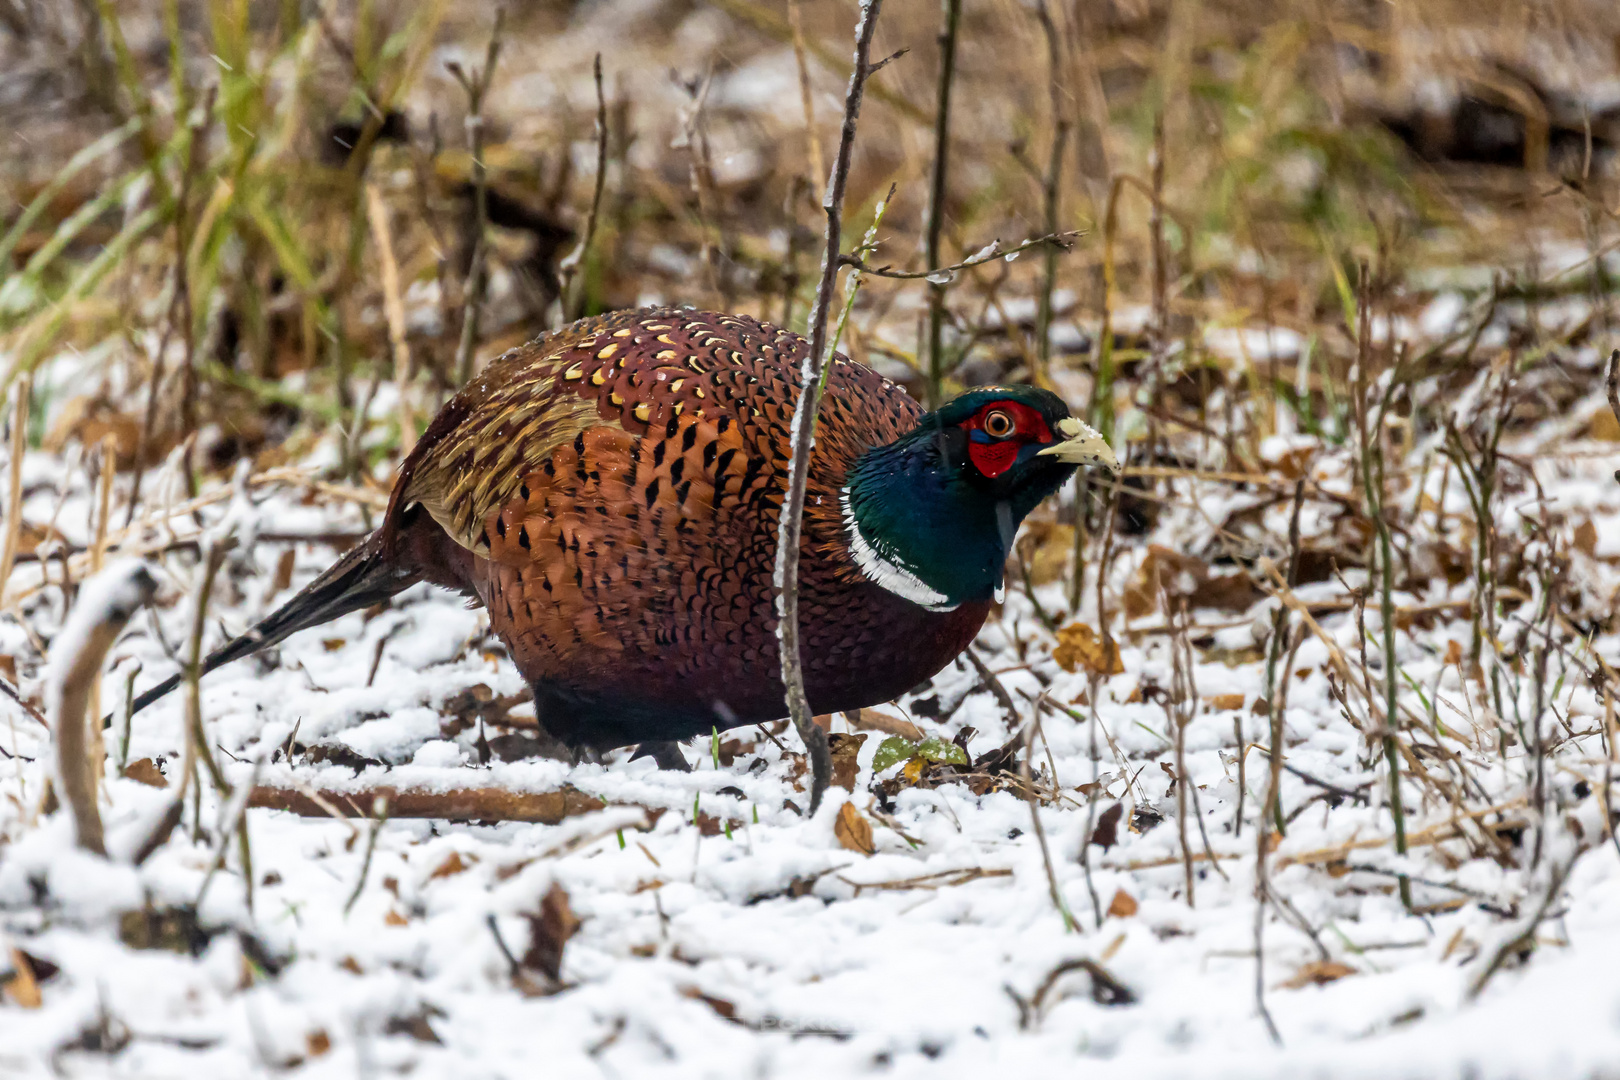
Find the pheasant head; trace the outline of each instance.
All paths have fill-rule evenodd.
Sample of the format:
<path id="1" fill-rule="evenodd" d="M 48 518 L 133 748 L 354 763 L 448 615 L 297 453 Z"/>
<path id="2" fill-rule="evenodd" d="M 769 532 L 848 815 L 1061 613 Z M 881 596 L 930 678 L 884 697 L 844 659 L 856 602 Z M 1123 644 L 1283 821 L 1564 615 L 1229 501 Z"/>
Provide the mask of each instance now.
<path id="1" fill-rule="evenodd" d="M 845 537 L 850 557 L 869 580 L 932 611 L 1000 597 L 1004 564 L 1021 520 L 1083 465 L 1118 471 L 1117 459 L 1102 435 L 1071 414 L 1062 400 L 1050 391 L 1022 386 L 977 388 L 922 416 L 914 429 L 889 444 L 871 448 L 852 465 L 842 492 Z"/>

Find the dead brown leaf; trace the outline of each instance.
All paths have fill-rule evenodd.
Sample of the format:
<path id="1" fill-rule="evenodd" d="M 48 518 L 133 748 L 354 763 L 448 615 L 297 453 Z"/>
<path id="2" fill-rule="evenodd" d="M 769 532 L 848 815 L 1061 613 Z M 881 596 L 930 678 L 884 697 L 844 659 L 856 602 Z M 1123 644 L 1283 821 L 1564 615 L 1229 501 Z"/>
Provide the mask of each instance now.
<path id="1" fill-rule="evenodd" d="M 11 975 L 0 985 L 5 997 L 20 1007 L 26 1009 L 36 1009 L 42 1006 L 42 996 L 37 978 L 27 956 L 20 949 L 12 948 L 10 953 L 13 970 Z"/>
<path id="2" fill-rule="evenodd" d="M 1245 611 L 1260 596 L 1248 575 L 1243 573 L 1214 574 L 1202 558 L 1158 545 L 1150 545 L 1148 554 L 1124 592 L 1124 607 L 1128 616 L 1135 619 L 1159 609 L 1161 593 L 1168 593 L 1171 597 L 1186 600 L 1191 608 L 1206 607 L 1229 611 Z"/>
<path id="3" fill-rule="evenodd" d="M 1588 426 L 1587 437 L 1596 441 L 1620 442 L 1620 419 L 1616 418 L 1609 409 L 1598 409 L 1593 415 Z"/>
<path id="4" fill-rule="evenodd" d="M 847 802 L 840 809 L 834 827 L 835 836 L 843 848 L 869 856 L 875 853 L 872 825 L 855 809 L 853 803 Z"/>
<path id="5" fill-rule="evenodd" d="M 264 597 L 266 602 L 290 587 L 296 560 L 296 551 L 290 547 L 281 553 L 270 585 Z"/>
<path id="6" fill-rule="evenodd" d="M 167 780 L 154 759 L 150 758 L 144 758 L 129 763 L 123 771 L 125 777 L 154 788 L 164 788 L 168 786 Z"/>
<path id="7" fill-rule="evenodd" d="M 1589 517 L 1574 528 L 1573 539 L 1575 548 L 1590 557 L 1595 555 L 1598 533 L 1595 525 Z"/>
<path id="8" fill-rule="evenodd" d="M 307 1056 L 312 1058 L 322 1056 L 331 1050 L 331 1038 L 324 1029 L 318 1029 L 306 1035 L 306 1044 Z"/>
<path id="9" fill-rule="evenodd" d="M 694 986 L 686 986 L 679 991 L 683 996 L 704 1003 L 723 1019 L 730 1020 L 736 1020 L 736 1006 L 732 1002 L 705 994 Z"/>
<path id="10" fill-rule="evenodd" d="M 919 727 L 908 720 L 869 708 L 863 708 L 858 710 L 846 711 L 844 715 L 851 726 L 858 730 L 879 732 L 884 734 L 898 736 L 913 742 L 921 742 L 927 736 Z"/>
<path id="11" fill-rule="evenodd" d="M 1241 693 L 1224 694 L 1214 695 L 1206 699 L 1211 709 L 1218 712 L 1225 711 L 1233 711 L 1242 709 L 1245 701 L 1245 695 Z"/>
<path id="12" fill-rule="evenodd" d="M 464 860 L 459 852 L 452 851 L 429 876 L 429 880 L 445 878 L 461 873 L 469 868 L 469 862 Z"/>
<path id="13" fill-rule="evenodd" d="M 1057 631 L 1058 644 L 1052 656 L 1065 671 L 1075 672 L 1083 668 L 1089 673 L 1106 676 L 1122 673 L 1124 668 L 1117 643 L 1110 638 L 1105 641 L 1086 623 L 1073 623 Z"/>
<path id="14" fill-rule="evenodd" d="M 1074 526 L 1040 519 L 1028 521 L 1018 543 L 1018 555 L 1025 565 L 1031 585 L 1040 586 L 1060 579 L 1065 574 L 1074 545 Z"/>
<path id="15" fill-rule="evenodd" d="M 862 745 L 868 739 L 867 735 L 851 735 L 843 733 L 835 733 L 828 736 L 832 765 L 832 774 L 831 785 L 844 788 L 852 793 L 858 771 L 858 755 Z"/>
<path id="16" fill-rule="evenodd" d="M 1121 889 L 1117 889 L 1109 905 L 1106 914 L 1111 917 L 1128 918 L 1135 915 L 1139 908 L 1138 902 L 1128 893 Z"/>
<path id="17" fill-rule="evenodd" d="M 1357 969 L 1336 961 L 1314 961 L 1303 966 L 1290 978 L 1279 984 L 1279 988 L 1300 989 L 1309 985 L 1322 985 L 1358 973 Z"/>
<path id="18" fill-rule="evenodd" d="M 0 654 L 0 675 L 15 686 L 17 682 L 17 670 L 15 658 L 8 654 Z"/>
<path id="19" fill-rule="evenodd" d="M 543 972 L 554 982 L 560 981 L 560 967 L 566 942 L 580 929 L 581 922 L 571 909 L 567 891 L 559 884 L 553 883 L 541 901 L 539 915 L 526 915 L 531 931 L 530 944 L 521 961 L 522 966 Z"/>
<path id="20" fill-rule="evenodd" d="M 1123 802 L 1116 802 L 1100 814 L 1090 839 L 1090 843 L 1101 847 L 1106 851 L 1118 842 L 1118 827 L 1123 814 Z"/>

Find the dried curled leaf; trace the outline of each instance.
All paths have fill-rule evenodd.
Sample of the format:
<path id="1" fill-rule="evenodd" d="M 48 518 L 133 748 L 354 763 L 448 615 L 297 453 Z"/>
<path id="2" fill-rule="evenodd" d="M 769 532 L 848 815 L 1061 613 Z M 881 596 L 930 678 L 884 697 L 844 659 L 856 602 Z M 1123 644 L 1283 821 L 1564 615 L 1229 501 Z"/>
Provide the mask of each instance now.
<path id="1" fill-rule="evenodd" d="M 829 746 L 832 762 L 832 785 L 841 787 L 852 792 L 858 771 L 858 755 L 862 745 L 868 737 L 864 734 L 852 735 L 841 733 L 835 733 L 829 736 Z"/>
<path id="2" fill-rule="evenodd" d="M 1106 676 L 1121 673 L 1125 670 L 1117 644 L 1111 639 L 1103 641 L 1087 623 L 1073 623 L 1057 631 L 1058 644 L 1052 656 L 1065 671 L 1075 672 L 1083 668 L 1089 673 Z"/>
<path id="3" fill-rule="evenodd" d="M 1105 852 L 1118 842 L 1118 828 L 1123 812 L 1123 802 L 1116 802 L 1099 815 L 1089 843 L 1102 847 Z"/>
<path id="4" fill-rule="evenodd" d="M 875 853 L 872 825 L 855 809 L 853 803 L 847 802 L 841 807 L 834 825 L 834 834 L 843 848 L 869 856 Z"/>
<path id="5" fill-rule="evenodd" d="M 1128 918 L 1136 914 L 1139 905 L 1136 899 L 1122 889 L 1117 889 L 1107 909 L 1107 915 L 1111 917 Z"/>
<path id="6" fill-rule="evenodd" d="M 554 883 L 542 899 L 539 914 L 526 916 L 530 926 L 531 938 L 529 946 L 521 960 L 522 967 L 542 972 L 554 982 L 559 981 L 564 945 L 580 929 L 581 921 L 572 911 L 567 891 L 560 885 Z"/>
<path id="7" fill-rule="evenodd" d="M 1299 989 L 1309 985 L 1322 985 L 1358 973 L 1357 969 L 1336 961 L 1315 961 L 1304 965 L 1291 977 L 1280 984 L 1280 988 Z"/>
<path id="8" fill-rule="evenodd" d="M 4 980 L 0 980 L 0 987 L 6 999 L 24 1009 L 39 1009 L 42 1004 L 42 996 L 36 976 L 28 957 L 20 950 L 13 948 L 10 953 L 12 971 Z"/>

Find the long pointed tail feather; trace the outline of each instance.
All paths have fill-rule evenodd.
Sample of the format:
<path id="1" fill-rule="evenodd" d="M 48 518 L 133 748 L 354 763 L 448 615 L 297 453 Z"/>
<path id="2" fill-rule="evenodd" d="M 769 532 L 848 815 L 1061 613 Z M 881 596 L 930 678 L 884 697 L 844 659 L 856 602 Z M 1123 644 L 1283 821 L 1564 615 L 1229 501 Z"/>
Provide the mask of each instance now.
<path id="1" fill-rule="evenodd" d="M 203 663 L 202 674 L 275 645 L 299 631 L 326 623 L 344 615 L 380 603 L 422 579 L 418 573 L 394 565 L 385 557 L 380 529 L 339 559 L 306 588 L 240 636 L 211 652 Z M 137 713 L 175 689 L 184 678 L 183 671 L 168 678 L 134 698 L 132 713 Z"/>

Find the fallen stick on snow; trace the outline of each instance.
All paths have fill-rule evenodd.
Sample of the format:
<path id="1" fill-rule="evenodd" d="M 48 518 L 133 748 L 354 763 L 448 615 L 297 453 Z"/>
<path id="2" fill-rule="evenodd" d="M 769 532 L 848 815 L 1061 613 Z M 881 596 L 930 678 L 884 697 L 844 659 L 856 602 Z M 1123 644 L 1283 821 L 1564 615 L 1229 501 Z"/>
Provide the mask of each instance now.
<path id="1" fill-rule="evenodd" d="M 404 789 L 382 786 L 351 791 L 302 789 L 290 785 L 262 784 L 254 787 L 247 806 L 288 811 L 303 817 L 331 817 L 330 808 L 336 807 L 344 817 L 367 818 L 377 797 L 387 798 L 388 817 L 525 822 L 554 825 L 572 816 L 604 808 L 605 802 L 570 786 L 552 792 L 517 792 L 491 787 L 464 788 L 445 790 Z"/>

